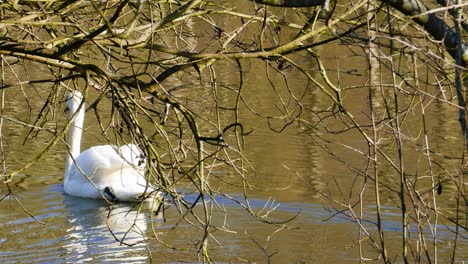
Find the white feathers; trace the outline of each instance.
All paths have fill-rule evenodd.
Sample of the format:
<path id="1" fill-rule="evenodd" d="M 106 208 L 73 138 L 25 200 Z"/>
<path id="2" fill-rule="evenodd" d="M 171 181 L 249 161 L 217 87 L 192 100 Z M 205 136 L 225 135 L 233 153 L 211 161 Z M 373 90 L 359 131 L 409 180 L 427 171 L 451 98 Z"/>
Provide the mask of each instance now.
<path id="1" fill-rule="evenodd" d="M 143 195 L 147 195 L 154 191 L 153 189 L 148 187 L 144 176 L 145 172 L 145 159 L 139 148 L 135 144 L 130 144 L 119 147 L 110 145 L 105 145 L 92 147 L 81 153 L 80 152 L 81 136 L 85 112 L 82 93 L 78 91 L 74 91 L 67 94 L 67 105 L 70 110 L 70 114 L 71 118 L 69 136 L 69 152 L 67 152 L 67 157 L 65 166 L 64 191 L 70 195 L 98 199 L 106 199 L 118 201 L 137 201 L 142 199 Z"/>

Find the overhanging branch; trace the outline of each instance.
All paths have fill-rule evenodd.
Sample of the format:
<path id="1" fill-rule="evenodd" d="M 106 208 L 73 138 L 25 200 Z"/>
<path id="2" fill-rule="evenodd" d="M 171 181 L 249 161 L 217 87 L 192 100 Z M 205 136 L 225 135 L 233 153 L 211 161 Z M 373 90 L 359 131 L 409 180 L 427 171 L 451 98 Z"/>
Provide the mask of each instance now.
<path id="1" fill-rule="evenodd" d="M 448 53 L 455 59 L 457 58 L 457 50 L 460 44 L 463 51 L 464 56 L 462 56 L 462 66 L 465 67 L 468 63 L 468 45 L 458 38 L 456 33 L 449 27 L 445 21 L 440 18 L 427 7 L 421 2 L 417 0 L 379 0 L 382 2 L 388 4 L 400 12 L 410 17 L 414 21 L 425 29 L 435 40 L 443 42 Z M 327 5 L 331 0 L 252 0 L 258 3 L 275 6 L 288 7 L 310 7 L 322 5 Z"/>

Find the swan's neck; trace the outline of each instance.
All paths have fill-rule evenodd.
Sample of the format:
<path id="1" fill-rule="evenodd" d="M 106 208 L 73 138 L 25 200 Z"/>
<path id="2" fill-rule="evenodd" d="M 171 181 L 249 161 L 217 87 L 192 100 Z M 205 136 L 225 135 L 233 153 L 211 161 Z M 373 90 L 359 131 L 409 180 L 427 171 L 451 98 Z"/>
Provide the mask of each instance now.
<path id="1" fill-rule="evenodd" d="M 68 139 L 69 149 L 66 154 L 65 173 L 65 181 L 67 178 L 68 172 L 75 159 L 79 156 L 80 152 L 81 139 L 85 112 L 84 106 L 83 104 L 79 110 L 78 108 L 76 115 L 72 112 L 70 114 L 72 118 L 70 122 L 69 135 L 69 141 Z"/>

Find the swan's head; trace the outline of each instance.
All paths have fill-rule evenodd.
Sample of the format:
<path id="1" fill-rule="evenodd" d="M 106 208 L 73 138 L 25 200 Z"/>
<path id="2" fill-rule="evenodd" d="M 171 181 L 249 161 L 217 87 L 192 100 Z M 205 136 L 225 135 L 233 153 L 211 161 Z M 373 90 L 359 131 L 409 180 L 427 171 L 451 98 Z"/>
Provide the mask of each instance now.
<path id="1" fill-rule="evenodd" d="M 72 116 L 76 111 L 77 111 L 79 107 L 83 100 L 83 96 L 81 92 L 77 90 L 73 90 L 75 91 L 69 91 L 67 94 L 66 98 L 67 110 L 69 110 Z"/>

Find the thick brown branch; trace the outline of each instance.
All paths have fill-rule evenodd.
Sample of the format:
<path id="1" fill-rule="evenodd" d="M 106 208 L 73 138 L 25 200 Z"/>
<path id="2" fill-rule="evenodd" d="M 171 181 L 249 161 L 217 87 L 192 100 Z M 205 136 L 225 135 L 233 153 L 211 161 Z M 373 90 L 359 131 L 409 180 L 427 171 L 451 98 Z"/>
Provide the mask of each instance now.
<path id="1" fill-rule="evenodd" d="M 437 41 L 443 41 L 447 51 L 455 59 L 457 56 L 457 50 L 460 44 L 463 51 L 462 62 L 462 66 L 466 67 L 468 63 L 468 45 L 458 38 L 456 33 L 449 27 L 445 21 L 437 17 L 436 13 L 428 12 L 431 10 L 418 0 L 380 0 L 381 2 L 386 3 L 406 15 L 411 17 L 411 19 L 421 26 Z M 255 2 L 268 5 L 287 7 L 309 7 L 321 5 L 325 5 L 329 1 L 325 0 L 254 0 Z"/>
<path id="2" fill-rule="evenodd" d="M 452 57 L 456 59 L 458 46 L 461 45 L 464 52 L 466 55 L 462 60 L 463 67 L 467 65 L 468 61 L 468 45 L 458 38 L 456 33 L 446 24 L 444 20 L 440 19 L 435 13 L 431 13 L 429 8 L 417 0 L 381 0 L 382 2 L 387 3 L 404 14 L 411 17 L 415 22 L 424 27 L 424 28 L 435 40 L 443 42 L 447 50 Z"/>

